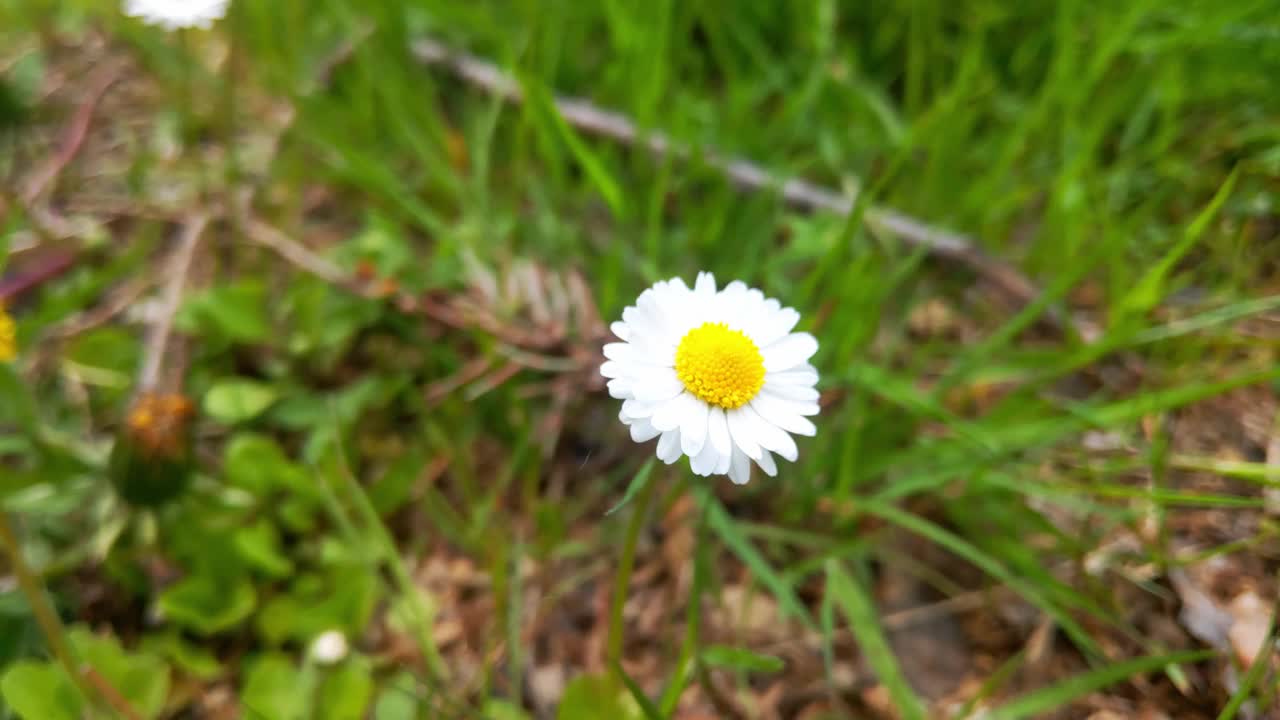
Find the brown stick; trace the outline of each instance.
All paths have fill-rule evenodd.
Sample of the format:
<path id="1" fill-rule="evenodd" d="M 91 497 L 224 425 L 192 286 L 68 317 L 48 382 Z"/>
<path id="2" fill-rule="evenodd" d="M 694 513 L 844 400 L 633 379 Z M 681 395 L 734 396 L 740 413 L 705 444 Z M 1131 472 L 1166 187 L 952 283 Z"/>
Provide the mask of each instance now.
<path id="1" fill-rule="evenodd" d="M 893 209 L 872 207 L 865 212 L 865 221 L 873 229 L 892 233 L 910 245 L 923 248 L 935 255 L 962 263 L 1020 301 L 1031 302 L 1040 294 L 1035 285 L 1012 266 L 985 253 L 967 236 L 933 226 Z M 782 177 L 749 160 L 730 157 L 711 150 L 700 152 L 701 161 L 721 172 L 739 189 L 751 191 L 767 189 L 777 191 L 790 206 L 809 211 L 824 211 L 846 216 L 853 211 L 857 195 L 843 195 L 801 179 Z M 567 123 L 585 132 L 614 140 L 626 145 L 645 148 L 655 156 L 686 159 L 693 155 L 689 146 L 674 140 L 660 131 L 643 132 L 625 115 L 600 108 L 582 98 L 556 97 L 555 107 Z M 433 39 L 425 38 L 414 43 L 414 54 L 423 64 L 443 66 L 465 81 L 512 103 L 523 103 L 524 94 L 516 79 L 488 61 L 456 51 Z"/>
<path id="2" fill-rule="evenodd" d="M 365 297 L 372 297 L 372 294 L 339 266 L 320 256 L 270 225 L 256 219 L 249 218 L 242 223 L 247 237 L 251 241 L 272 251 L 288 262 L 308 273 L 328 283 Z"/>
<path id="3" fill-rule="evenodd" d="M 109 65 L 99 70 L 90 84 L 89 95 L 80 105 L 64 133 L 62 142 L 58 151 L 39 172 L 33 175 L 22 194 L 24 204 L 31 204 L 46 190 L 80 150 L 86 137 L 94 114 L 99 102 L 106 91 L 120 77 L 116 66 Z"/>
<path id="4" fill-rule="evenodd" d="M 209 222 L 209 216 L 200 213 L 188 218 L 178 245 L 166 269 L 167 278 L 159 314 L 152 327 L 146 343 L 143 361 L 137 381 L 138 394 L 155 391 L 172 327 L 174 317 L 180 305 L 187 277 L 198 242 Z"/>
<path id="5" fill-rule="evenodd" d="M 91 665 L 85 664 L 81 670 L 89 685 L 96 689 L 99 695 L 113 711 L 127 720 L 143 720 L 142 715 L 131 706 L 129 702 L 119 690 L 115 687 Z"/>

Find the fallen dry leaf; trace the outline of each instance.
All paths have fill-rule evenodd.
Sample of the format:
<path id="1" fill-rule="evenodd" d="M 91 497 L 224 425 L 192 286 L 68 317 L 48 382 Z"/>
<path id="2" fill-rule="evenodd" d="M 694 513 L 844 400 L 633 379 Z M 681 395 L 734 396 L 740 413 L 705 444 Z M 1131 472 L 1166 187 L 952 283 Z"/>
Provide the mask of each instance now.
<path id="1" fill-rule="evenodd" d="M 1274 608 L 1251 589 L 1237 596 L 1231 603 L 1227 610 L 1233 622 L 1226 633 L 1237 662 L 1246 667 L 1252 665 L 1264 647 L 1270 635 L 1271 616 Z"/>

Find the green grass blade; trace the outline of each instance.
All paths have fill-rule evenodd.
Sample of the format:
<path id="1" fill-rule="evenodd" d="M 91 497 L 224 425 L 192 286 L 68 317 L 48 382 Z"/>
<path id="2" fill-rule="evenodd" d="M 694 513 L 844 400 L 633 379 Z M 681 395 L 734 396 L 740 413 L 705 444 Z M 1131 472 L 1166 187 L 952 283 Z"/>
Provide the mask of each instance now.
<path id="1" fill-rule="evenodd" d="M 1091 654 L 1101 656 L 1101 651 L 1097 644 L 1077 622 L 1047 598 L 1039 588 L 1013 573 L 1001 562 L 971 543 L 931 522 L 879 501 L 868 499 L 859 501 L 858 507 L 906 530 L 913 532 L 934 542 L 973 564 L 1018 592 L 1053 618 L 1081 649 Z"/>
<path id="2" fill-rule="evenodd" d="M 640 708 L 647 720 L 664 720 L 664 716 L 657 708 L 652 701 L 630 675 L 625 672 L 618 659 L 610 658 L 610 666 L 613 671 L 623 683 Z"/>
<path id="3" fill-rule="evenodd" d="M 905 720 L 923 720 L 927 718 L 926 704 L 918 697 L 904 674 L 879 622 L 879 614 L 871 599 L 859 582 L 849 575 L 837 560 L 829 560 L 826 564 L 827 592 L 833 597 L 837 607 L 844 612 L 862 653 L 874 670 L 878 679 L 887 689 L 897 711 Z"/>
<path id="4" fill-rule="evenodd" d="M 620 187 L 601 159 L 566 121 L 557 108 L 553 97 L 544 87 L 527 82 L 525 88 L 527 97 L 540 116 L 546 119 L 553 127 L 557 135 L 569 149 L 573 157 L 580 165 L 605 200 L 615 217 L 624 218 L 627 214 L 625 196 Z"/>
<path id="5" fill-rule="evenodd" d="M 1187 227 L 1182 237 L 1134 286 L 1120 301 L 1118 309 L 1122 315 L 1131 317 L 1146 313 L 1157 305 L 1165 296 L 1168 277 L 1176 265 L 1196 243 L 1231 194 L 1239 174 L 1238 167 L 1224 181 L 1208 204 Z"/>
<path id="6" fill-rule="evenodd" d="M 613 506 L 606 511 L 605 515 L 611 515 L 623 507 L 629 504 L 635 497 L 646 485 L 648 481 L 656 462 L 656 458 L 651 457 L 634 476 L 626 489 L 622 498 Z"/>
<path id="7" fill-rule="evenodd" d="M 622 551 L 618 561 L 618 567 L 614 580 L 614 590 L 610 605 L 608 632 L 606 643 L 607 657 L 611 659 L 621 659 L 624 626 L 623 611 L 635 558 L 637 544 L 641 530 L 652 506 L 657 487 L 654 483 L 643 483 L 644 491 L 628 523 Z"/>
<path id="8" fill-rule="evenodd" d="M 798 619 L 809 627 L 813 626 L 812 618 L 798 598 L 792 586 L 778 573 L 749 541 L 723 506 L 707 487 L 699 484 L 699 500 L 705 511 L 708 524 L 727 546 L 748 568 L 752 573 L 775 597 L 783 613 Z"/>
<path id="9" fill-rule="evenodd" d="M 1233 720 L 1245 701 L 1249 698 L 1257 684 L 1269 667 L 1273 652 L 1276 630 L 1276 615 L 1273 611 L 1263 642 L 1259 647 L 1259 651 L 1250 666 L 1239 687 L 1218 716 L 1216 720 Z"/>
<path id="10" fill-rule="evenodd" d="M 1046 688 L 1024 695 L 1000 707 L 993 709 L 985 716 L 990 720 L 1019 720 L 1065 707 L 1075 699 L 1138 675 L 1159 670 L 1174 664 L 1196 662 L 1210 657 L 1213 653 L 1206 651 L 1189 651 L 1140 658 L 1111 664 L 1092 671 L 1080 674 Z"/>

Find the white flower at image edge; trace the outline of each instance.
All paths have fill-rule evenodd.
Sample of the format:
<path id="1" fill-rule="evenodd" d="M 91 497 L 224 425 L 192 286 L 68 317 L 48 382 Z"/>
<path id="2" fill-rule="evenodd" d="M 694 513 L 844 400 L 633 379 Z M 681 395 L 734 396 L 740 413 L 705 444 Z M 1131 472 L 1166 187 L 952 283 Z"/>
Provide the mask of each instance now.
<path id="1" fill-rule="evenodd" d="M 147 23 L 160 26 L 170 30 L 194 27 L 207 28 L 225 15 L 230 0 L 125 0 L 124 13 L 129 16 L 138 18 Z"/>
<path id="2" fill-rule="evenodd" d="M 751 461 L 772 477 L 778 472 L 773 454 L 794 462 L 799 454 L 792 434 L 812 436 L 817 430 L 808 417 L 819 413 L 816 369 L 807 361 L 819 348 L 814 336 L 793 331 L 800 314 L 736 280 L 718 292 L 713 274 L 703 272 L 691 289 L 680 278 L 659 282 L 643 292 L 610 328 L 622 342 L 605 344 L 601 374 L 607 378 L 610 395 L 623 401 L 620 417 L 637 443 L 657 438 L 657 457 L 668 465 L 687 455 L 693 472 L 699 475 L 726 474 L 738 485 L 749 481 Z"/>

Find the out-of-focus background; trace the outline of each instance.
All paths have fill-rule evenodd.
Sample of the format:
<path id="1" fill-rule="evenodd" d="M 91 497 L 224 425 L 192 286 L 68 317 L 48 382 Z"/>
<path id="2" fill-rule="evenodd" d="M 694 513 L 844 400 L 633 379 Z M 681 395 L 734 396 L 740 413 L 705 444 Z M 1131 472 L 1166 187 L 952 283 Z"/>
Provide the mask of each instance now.
<path id="1" fill-rule="evenodd" d="M 1272 0 L 746 2 L 237 0 L 209 26 L 170 31 L 105 0 L 2 0 L 0 29 L 0 718 L 378 718 L 806 718 L 1267 718 L 1278 710 L 1275 599 L 1280 553 L 1280 365 L 1280 13 Z M 823 411 L 797 462 L 741 487 L 652 462 L 653 448 L 632 443 L 597 373 L 608 325 L 652 281 L 704 271 L 743 280 L 796 309 L 818 340 Z"/>

